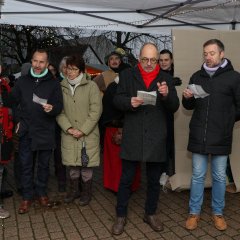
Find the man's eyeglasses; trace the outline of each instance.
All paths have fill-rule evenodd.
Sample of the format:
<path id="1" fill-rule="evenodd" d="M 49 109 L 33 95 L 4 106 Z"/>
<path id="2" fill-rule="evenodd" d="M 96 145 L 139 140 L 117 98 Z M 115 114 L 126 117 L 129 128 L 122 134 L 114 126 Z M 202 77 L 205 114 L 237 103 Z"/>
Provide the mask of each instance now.
<path id="1" fill-rule="evenodd" d="M 80 69 L 78 68 L 73 68 L 67 67 L 67 71 L 71 71 L 76 72 Z"/>
<path id="2" fill-rule="evenodd" d="M 145 64 L 149 62 L 149 60 L 151 64 L 156 64 L 158 61 L 158 59 L 154 58 L 147 58 L 143 57 L 145 58 L 141 58 L 141 62 Z"/>

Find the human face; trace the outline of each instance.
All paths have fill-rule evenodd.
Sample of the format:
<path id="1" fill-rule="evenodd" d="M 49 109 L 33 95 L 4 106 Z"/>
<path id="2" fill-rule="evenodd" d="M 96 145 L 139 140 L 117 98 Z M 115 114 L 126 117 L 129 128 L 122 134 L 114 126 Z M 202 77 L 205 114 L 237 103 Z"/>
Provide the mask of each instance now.
<path id="1" fill-rule="evenodd" d="M 113 55 L 109 57 L 108 64 L 110 68 L 118 68 L 121 62 L 120 57 L 117 55 Z"/>
<path id="2" fill-rule="evenodd" d="M 38 75 L 44 72 L 46 68 L 47 68 L 49 63 L 48 62 L 48 58 L 47 53 L 43 52 L 44 53 L 38 52 L 36 51 L 33 55 L 31 62 L 32 62 L 32 68 L 34 73 Z"/>
<path id="3" fill-rule="evenodd" d="M 67 74 L 67 65 L 65 64 L 63 64 L 61 70 L 62 73 L 66 78 Z"/>
<path id="4" fill-rule="evenodd" d="M 80 71 L 78 67 L 74 65 L 68 65 L 67 68 L 67 77 L 69 80 L 73 80 L 79 76 L 80 75 Z"/>
<path id="5" fill-rule="evenodd" d="M 160 66 L 162 70 L 169 71 L 171 70 L 171 66 L 173 62 L 173 61 L 168 53 L 163 53 L 165 54 L 160 54 L 159 63 Z"/>
<path id="6" fill-rule="evenodd" d="M 51 72 L 54 77 L 56 77 L 57 70 L 51 65 L 49 65 L 48 68 L 50 72 Z"/>
<path id="7" fill-rule="evenodd" d="M 224 51 L 221 51 L 217 45 L 218 44 L 212 44 L 207 46 L 203 49 L 203 53 L 205 64 L 206 62 L 207 67 L 213 68 L 217 66 L 221 63 L 223 58 L 224 58 Z"/>
<path id="8" fill-rule="evenodd" d="M 147 72 L 151 72 L 155 69 L 157 64 L 158 64 L 159 56 L 158 50 L 152 45 L 148 44 L 144 46 L 140 54 L 140 58 L 139 61 L 143 69 Z"/>

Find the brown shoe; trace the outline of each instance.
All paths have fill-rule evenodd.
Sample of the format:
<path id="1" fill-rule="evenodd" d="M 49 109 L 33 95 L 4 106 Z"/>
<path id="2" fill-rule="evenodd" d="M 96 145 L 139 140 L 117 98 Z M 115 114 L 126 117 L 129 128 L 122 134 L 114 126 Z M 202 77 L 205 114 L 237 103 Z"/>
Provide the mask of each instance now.
<path id="1" fill-rule="evenodd" d="M 28 212 L 30 207 L 31 207 L 32 201 L 28 200 L 23 200 L 20 205 L 18 212 L 20 214 L 24 214 Z"/>
<path id="2" fill-rule="evenodd" d="M 213 214 L 212 219 L 216 228 L 217 229 L 221 231 L 223 231 L 227 229 L 227 224 L 223 216 L 221 215 L 214 215 Z"/>
<path id="3" fill-rule="evenodd" d="M 164 230 L 163 225 L 159 220 L 156 215 L 146 215 L 146 213 L 143 219 L 143 221 L 150 225 L 151 228 L 155 231 L 160 232 L 158 231 L 162 231 Z"/>
<path id="4" fill-rule="evenodd" d="M 126 224 L 126 217 L 117 217 L 116 221 L 115 222 L 112 227 L 112 234 L 115 235 L 119 235 L 123 233 L 125 224 Z"/>
<path id="5" fill-rule="evenodd" d="M 186 229 L 191 230 L 192 230 L 196 229 L 198 225 L 198 221 L 200 220 L 200 216 L 195 214 L 190 214 L 188 217 L 185 225 Z"/>
<path id="6" fill-rule="evenodd" d="M 49 207 L 50 206 L 49 199 L 47 196 L 41 196 L 43 197 L 39 197 L 38 200 L 39 204 L 43 207 Z"/>

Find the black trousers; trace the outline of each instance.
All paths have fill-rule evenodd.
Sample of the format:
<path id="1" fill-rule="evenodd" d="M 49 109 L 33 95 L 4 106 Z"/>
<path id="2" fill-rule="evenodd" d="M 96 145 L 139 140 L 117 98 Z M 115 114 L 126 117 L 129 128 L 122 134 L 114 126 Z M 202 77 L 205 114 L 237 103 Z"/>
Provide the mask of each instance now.
<path id="1" fill-rule="evenodd" d="M 125 217 L 127 214 L 127 209 L 129 200 L 131 193 L 131 185 L 133 181 L 135 174 L 136 168 L 139 163 L 139 161 L 122 160 L 122 173 L 121 177 L 120 184 L 117 196 L 117 201 L 116 212 L 118 217 Z M 161 163 L 147 162 L 146 165 L 147 188 L 145 206 L 145 213 L 148 215 L 152 215 L 156 213 L 157 208 L 160 190 L 159 177 L 160 179 L 162 165 Z"/>
<path id="2" fill-rule="evenodd" d="M 31 139 L 26 135 L 19 138 L 19 158 L 21 169 L 21 175 L 22 195 L 24 200 L 33 200 L 34 194 L 34 156 L 35 152 L 31 151 Z M 47 188 L 49 172 L 49 162 L 52 156 L 53 150 L 37 150 L 37 172 L 35 184 L 35 196 L 40 197 L 47 196 Z"/>

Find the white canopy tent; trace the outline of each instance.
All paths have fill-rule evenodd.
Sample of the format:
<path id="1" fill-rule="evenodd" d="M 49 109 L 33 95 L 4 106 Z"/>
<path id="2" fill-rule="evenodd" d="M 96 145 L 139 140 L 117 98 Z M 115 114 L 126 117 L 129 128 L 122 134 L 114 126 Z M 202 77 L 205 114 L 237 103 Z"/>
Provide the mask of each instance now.
<path id="1" fill-rule="evenodd" d="M 225 29 L 223 30 L 235 29 L 240 30 L 240 0 L 144 0 L 100 0 L 36 0 L 32 1 L 22 0 L 0 0 L 1 12 L 0 24 L 29 25 L 45 26 L 64 27 L 73 27 L 103 30 L 149 33 L 155 34 L 170 33 L 171 28 Z"/>

